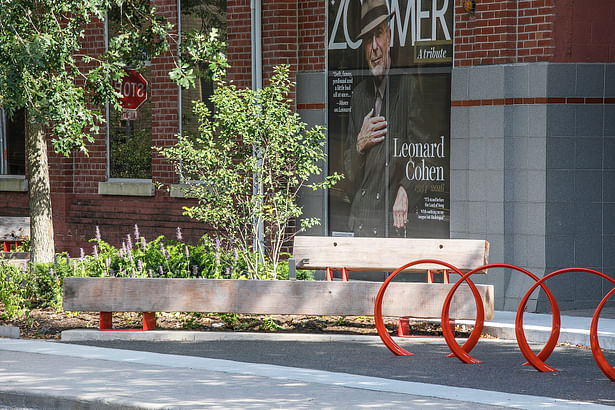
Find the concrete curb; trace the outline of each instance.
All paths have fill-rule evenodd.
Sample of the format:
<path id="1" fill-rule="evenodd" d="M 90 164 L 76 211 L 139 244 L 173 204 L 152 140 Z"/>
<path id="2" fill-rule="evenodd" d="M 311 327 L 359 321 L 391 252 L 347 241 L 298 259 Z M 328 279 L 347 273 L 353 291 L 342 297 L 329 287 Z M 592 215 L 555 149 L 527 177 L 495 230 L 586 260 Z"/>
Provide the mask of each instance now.
<path id="1" fill-rule="evenodd" d="M 103 331 L 91 329 L 74 329 L 61 332 L 61 340 L 65 342 L 100 341 L 144 341 L 155 342 L 160 341 L 183 342 L 232 341 L 259 340 L 269 341 L 273 339 L 280 341 L 324 342 L 343 341 L 348 342 L 359 341 L 380 342 L 379 336 L 362 335 L 324 334 L 292 333 L 266 333 L 244 332 L 207 332 L 172 330 L 132 331 Z"/>
<path id="2" fill-rule="evenodd" d="M 0 337 L 4 338 L 19 339 L 20 337 L 20 331 L 18 327 L 10 326 L 0 326 Z"/>
<path id="3" fill-rule="evenodd" d="M 68 342 L 97 341 L 160 341 L 191 342 L 261 340 L 268 340 L 312 342 L 354 341 L 373 342 L 380 342 L 380 338 L 376 336 L 365 335 L 278 333 L 222 332 L 205 332 L 174 330 L 134 331 L 101 331 L 93 329 L 67 330 L 62 332 L 60 340 Z M 591 318 L 581 317 L 562 316 L 561 328 L 558 342 L 564 344 L 590 346 L 589 333 Z M 551 316 L 542 314 L 526 314 L 524 325 L 525 336 L 529 343 L 545 344 L 549 337 L 551 332 Z M 497 312 L 494 320 L 485 323 L 483 333 L 502 340 L 516 340 L 514 321 L 515 312 Z M 615 319 L 601 319 L 598 334 L 601 348 L 615 351 Z M 463 320 L 456 323 L 473 326 L 475 321 Z M 417 339 L 410 339 L 398 338 L 399 342 Z"/>
<path id="4" fill-rule="evenodd" d="M 65 396 L 56 394 L 39 394 L 34 392 L 22 391 L 4 390 L 0 386 L 0 403 L 4 406 L 9 406 L 17 408 L 32 409 L 54 409 L 77 410 L 87 409 L 94 410 L 140 410 L 144 407 L 128 405 L 124 403 L 99 400 L 86 398 L 81 399 L 69 396 Z"/>
<path id="5" fill-rule="evenodd" d="M 585 330 L 579 329 L 567 329 L 561 328 L 558 343 L 590 347 L 590 342 L 589 329 Z M 492 324 L 484 326 L 483 333 L 500 339 L 509 340 L 516 340 L 515 329 L 513 325 L 503 324 L 494 325 Z M 525 326 L 524 328 L 526 339 L 531 343 L 546 343 L 550 335 L 551 331 L 550 327 Z M 598 331 L 600 347 L 604 349 L 615 350 L 615 334 L 612 332 L 606 332 Z"/>

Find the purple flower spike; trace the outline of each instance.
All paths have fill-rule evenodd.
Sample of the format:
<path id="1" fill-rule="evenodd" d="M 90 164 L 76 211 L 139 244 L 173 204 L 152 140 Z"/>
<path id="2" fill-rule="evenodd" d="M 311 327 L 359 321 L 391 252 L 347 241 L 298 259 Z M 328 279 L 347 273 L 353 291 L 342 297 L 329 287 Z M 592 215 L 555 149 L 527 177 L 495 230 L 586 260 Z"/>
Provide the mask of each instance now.
<path id="1" fill-rule="evenodd" d="M 131 235 L 128 234 L 127 237 L 127 246 L 128 250 L 132 250 L 133 249 L 133 245 Z"/>
<path id="2" fill-rule="evenodd" d="M 220 238 L 216 238 L 215 242 L 216 250 L 219 250 L 221 245 L 221 243 L 219 239 Z"/>
<path id="3" fill-rule="evenodd" d="M 93 245 L 93 255 L 97 260 L 99 257 L 98 249 L 97 245 Z"/>
<path id="4" fill-rule="evenodd" d="M 153 273 L 152 269 L 148 269 L 148 274 L 150 278 L 153 278 Z"/>
<path id="5" fill-rule="evenodd" d="M 139 259 L 137 265 L 138 265 L 138 269 L 139 271 L 143 271 L 143 263 L 141 259 Z"/>
<path id="6" fill-rule="evenodd" d="M 177 227 L 176 232 L 176 238 L 178 241 L 182 241 L 183 239 L 182 233 L 180 227 Z"/>
<path id="7" fill-rule="evenodd" d="M 141 237 L 141 245 L 142 249 L 145 249 L 147 247 L 147 243 L 145 237 Z"/>
<path id="8" fill-rule="evenodd" d="M 135 224 L 134 227 L 134 236 L 135 240 L 138 240 L 140 236 L 140 232 L 137 224 Z"/>
<path id="9" fill-rule="evenodd" d="M 83 258 L 85 257 L 84 249 L 82 248 L 80 248 L 80 257 Z"/>
<path id="10" fill-rule="evenodd" d="M 190 254 L 188 246 L 185 246 L 185 255 L 188 260 L 190 258 Z"/>
<path id="11" fill-rule="evenodd" d="M 95 239 L 99 241 L 101 240 L 101 235 L 100 230 L 98 225 L 97 224 L 95 231 Z"/>

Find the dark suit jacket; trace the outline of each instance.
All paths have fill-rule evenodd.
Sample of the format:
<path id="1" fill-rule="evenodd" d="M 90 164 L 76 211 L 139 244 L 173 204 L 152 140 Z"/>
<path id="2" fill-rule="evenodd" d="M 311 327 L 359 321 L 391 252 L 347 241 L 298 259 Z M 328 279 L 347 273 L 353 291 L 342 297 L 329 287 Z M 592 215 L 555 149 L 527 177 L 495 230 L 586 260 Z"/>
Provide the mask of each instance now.
<path id="1" fill-rule="evenodd" d="M 407 75 L 389 76 L 381 112 L 388 122 L 388 131 L 384 141 L 359 154 L 356 149 L 356 141 L 365 116 L 374 106 L 376 96 L 374 78 L 367 78 L 355 87 L 351 100 L 351 111 L 347 136 L 345 140 L 344 164 L 346 178 L 350 179 L 355 190 L 349 193 L 352 202 L 348 224 L 350 229 L 357 236 L 389 237 L 404 235 L 404 230 L 393 228 L 392 210 L 399 186 L 403 186 L 409 197 L 409 213 L 413 216 L 422 197 L 414 193 L 413 183 L 406 178 L 406 166 L 409 158 L 393 158 L 395 137 L 399 148 L 403 142 L 423 142 L 427 141 L 421 125 L 420 110 L 422 103 L 416 77 Z"/>

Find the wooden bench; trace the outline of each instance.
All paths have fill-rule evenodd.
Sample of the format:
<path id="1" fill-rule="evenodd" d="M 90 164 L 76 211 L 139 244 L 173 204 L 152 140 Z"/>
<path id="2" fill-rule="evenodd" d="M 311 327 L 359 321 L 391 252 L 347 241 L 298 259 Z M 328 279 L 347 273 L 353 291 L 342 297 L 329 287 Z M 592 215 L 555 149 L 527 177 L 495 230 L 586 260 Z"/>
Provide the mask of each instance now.
<path id="1" fill-rule="evenodd" d="M 425 259 L 434 259 L 446 262 L 456 267 L 464 273 L 486 264 L 488 259 L 489 245 L 487 241 L 481 240 L 455 239 L 374 238 L 348 237 L 296 236 L 294 243 L 294 255 L 289 262 L 289 271 L 293 276 L 296 269 L 325 270 L 327 282 L 333 280 L 333 271 L 341 271 L 341 281 L 349 281 L 349 271 L 369 271 L 372 278 L 374 272 L 392 272 L 409 262 Z M 449 271 L 439 264 L 420 264 L 408 268 L 403 272 L 426 273 L 427 284 L 433 284 L 434 273 L 442 273 L 444 285 L 449 283 Z M 398 335 L 404 336 L 409 334 L 409 317 L 426 318 L 425 313 L 419 310 L 414 314 L 400 317 L 398 323 Z M 434 300 L 434 304 L 441 307 L 449 289 L 440 287 L 441 291 Z M 419 293 L 421 288 L 434 292 L 435 288 L 425 288 L 418 285 Z M 492 304 L 489 309 L 493 311 Z"/>
<path id="2" fill-rule="evenodd" d="M 489 250 L 489 242 L 482 240 L 456 239 L 425 239 L 379 238 L 304 236 L 296 236 L 294 242 L 293 260 L 290 261 L 290 270 L 297 269 L 325 270 L 327 279 L 331 281 L 334 270 L 342 270 L 342 280 L 347 281 L 349 277 L 348 271 L 380 271 L 391 272 L 412 261 L 424 259 L 435 259 L 444 261 L 455 266 L 464 273 L 487 263 Z M 433 272 L 442 272 L 444 276 L 444 282 L 448 284 L 448 272 L 440 265 L 424 264 L 407 268 L 407 272 L 427 273 L 427 283 L 433 282 Z"/>
<path id="3" fill-rule="evenodd" d="M 289 314 L 347 316 L 373 315 L 375 300 L 382 283 L 366 281 L 288 281 L 192 279 L 64 278 L 64 310 L 69 311 L 101 312 L 99 328 L 103 330 L 112 329 L 111 312 L 143 312 L 143 330 L 155 329 L 155 312 L 204 312 L 262 314 Z M 330 266 L 369 270 L 382 269 L 393 270 L 412 260 L 427 257 L 447 259 L 466 271 L 479 266 L 486 260 L 486 241 L 472 241 L 475 247 L 482 245 L 482 253 L 459 241 L 405 240 L 402 244 L 390 239 L 380 242 L 358 238 L 333 238 L 299 237 L 294 240 L 297 247 L 295 254 L 301 258 L 296 267 L 303 269 L 325 269 Z M 395 282 L 389 285 L 383 303 L 383 315 L 394 317 L 440 318 L 443 301 L 453 285 L 444 283 Z M 475 300 L 469 288 L 464 285 L 455 295 L 450 312 L 450 319 L 473 319 L 475 314 Z M 493 287 L 489 285 L 476 285 L 482 297 L 486 320 L 493 317 Z M 371 254 L 394 254 L 401 253 L 404 244 L 416 247 L 405 249 L 405 256 L 400 254 L 381 265 L 370 262 L 368 257 L 356 255 L 359 250 Z M 364 244 L 370 247 L 393 242 L 398 246 L 376 252 L 359 246 Z M 416 267 L 410 271 L 423 271 L 427 268 L 442 269 L 436 265 Z M 327 254 L 337 254 L 338 258 L 332 266 L 328 264 L 333 260 Z M 342 255 L 347 252 L 354 254 L 360 262 L 356 264 L 354 258 Z M 420 243 L 430 246 L 427 250 Z M 326 250 L 330 245 L 335 251 Z M 450 247 L 450 252 L 444 253 Z"/>
<path id="4" fill-rule="evenodd" d="M 16 251 L 17 247 L 21 242 L 30 238 L 30 217 L 16 217 L 0 216 L 0 240 L 1 246 L 0 251 L 4 252 L 8 252 L 12 250 Z"/>
<path id="5" fill-rule="evenodd" d="M 64 295 L 63 306 L 66 311 L 100 312 L 99 330 L 112 329 L 111 312 L 143 312 L 143 330 L 155 329 L 155 312 L 207 312 L 279 315 L 288 314 L 346 316 L 373 315 L 376 296 L 381 286 L 380 282 L 353 281 L 349 282 L 261 280 L 132 278 L 100 278 L 68 277 L 64 280 Z M 403 316 L 439 318 L 441 314 L 442 302 L 453 284 L 391 283 L 385 296 L 383 311 L 384 316 Z M 469 319 L 474 318 L 475 304 L 470 288 L 463 287 L 454 295 L 450 318 Z M 493 314 L 493 286 L 477 285 L 482 297 L 486 317 L 491 318 Z"/>

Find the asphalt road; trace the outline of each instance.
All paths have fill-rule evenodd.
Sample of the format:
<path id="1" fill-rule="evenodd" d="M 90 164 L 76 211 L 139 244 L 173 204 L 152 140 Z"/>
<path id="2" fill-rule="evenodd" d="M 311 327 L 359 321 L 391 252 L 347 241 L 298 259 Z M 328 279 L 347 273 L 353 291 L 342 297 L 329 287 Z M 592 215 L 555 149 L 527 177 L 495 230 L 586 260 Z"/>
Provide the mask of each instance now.
<path id="1" fill-rule="evenodd" d="M 458 359 L 445 357 L 450 352 L 443 339 L 430 339 L 418 338 L 405 342 L 402 346 L 416 355 L 403 357 L 395 356 L 380 342 L 321 342 L 243 341 L 228 341 L 197 343 L 159 342 L 83 342 L 79 344 L 112 348 L 232 360 L 242 362 L 263 363 L 402 380 L 520 394 L 534 395 L 598 403 L 615 407 L 615 382 L 610 381 L 598 368 L 589 349 L 570 347 L 557 347 L 547 363 L 560 371 L 549 373 L 541 373 L 528 366 L 522 366 L 524 359 L 515 342 L 481 339 L 471 354 L 484 362 L 471 365 L 462 363 Z M 615 352 L 605 352 L 605 356 L 611 364 L 615 363 Z M 532 346 L 536 352 L 542 346 Z"/>

